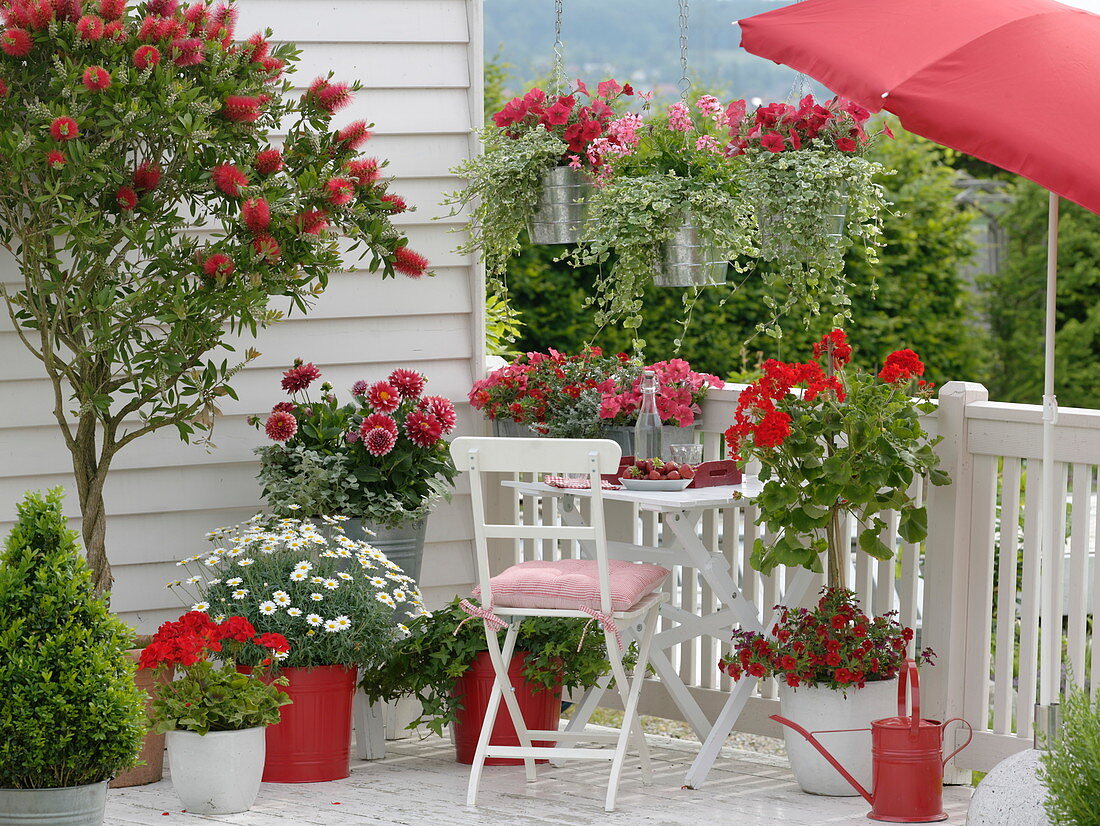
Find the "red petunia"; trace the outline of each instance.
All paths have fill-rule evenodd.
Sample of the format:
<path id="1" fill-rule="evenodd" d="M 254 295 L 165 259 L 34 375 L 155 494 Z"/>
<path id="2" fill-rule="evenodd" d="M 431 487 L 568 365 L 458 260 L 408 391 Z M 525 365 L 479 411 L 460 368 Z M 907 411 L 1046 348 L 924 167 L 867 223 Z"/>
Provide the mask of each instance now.
<path id="1" fill-rule="evenodd" d="M 351 101 L 350 87 L 345 83 L 333 83 L 326 78 L 318 77 L 312 83 L 304 96 L 305 100 L 311 102 L 323 111 L 331 115 L 348 105 Z"/>
<path id="2" fill-rule="evenodd" d="M 105 69 L 99 66 L 90 66 L 85 69 L 82 79 L 83 84 L 89 91 L 103 91 L 111 86 L 111 76 Z"/>
<path id="3" fill-rule="evenodd" d="M 787 148 L 783 136 L 776 132 L 769 132 L 760 139 L 760 143 L 761 147 L 773 153 L 781 153 Z"/>
<path id="4" fill-rule="evenodd" d="M 837 149 L 844 152 L 855 152 L 857 147 L 856 141 L 848 137 L 842 137 L 835 140 L 835 144 Z"/>
<path id="5" fill-rule="evenodd" d="M 225 277 L 233 273 L 235 269 L 235 265 L 230 257 L 222 253 L 216 253 L 209 256 L 205 261 L 203 265 L 203 271 L 205 275 L 212 278 L 221 277 Z"/>
<path id="6" fill-rule="evenodd" d="M 415 410 L 406 415 L 404 425 L 406 434 L 413 443 L 423 448 L 430 448 L 442 437 L 443 427 L 438 418 L 425 411 Z"/>
<path id="7" fill-rule="evenodd" d="M 67 162 L 66 156 L 59 150 L 52 150 L 47 153 L 46 158 L 47 165 L 54 169 L 59 169 L 65 166 Z"/>
<path id="8" fill-rule="evenodd" d="M 85 15 L 80 18 L 76 25 L 77 32 L 81 39 L 94 42 L 102 39 L 104 32 L 104 21 L 97 16 L 91 15 Z"/>
<path id="9" fill-rule="evenodd" d="M 307 234 L 320 235 L 328 228 L 327 215 L 323 210 L 311 209 L 303 211 L 296 216 L 295 222 L 301 231 Z"/>
<path id="10" fill-rule="evenodd" d="M 406 246 L 402 246 L 395 250 L 394 268 L 398 271 L 411 278 L 418 278 L 424 275 L 429 263 L 427 259 Z"/>
<path id="11" fill-rule="evenodd" d="M 345 149 L 353 151 L 357 150 L 373 136 L 369 130 L 365 121 L 357 121 L 349 125 L 338 131 L 337 136 L 337 141 L 342 144 Z"/>
<path id="12" fill-rule="evenodd" d="M 282 153 L 279 149 L 269 148 L 258 152 L 254 163 L 256 171 L 262 175 L 270 175 L 283 169 L 284 165 Z"/>
<path id="13" fill-rule="evenodd" d="M 33 40 L 30 34 L 22 28 L 10 27 L 0 35 L 0 49 L 10 56 L 19 57 L 27 55 L 33 47 Z"/>
<path id="14" fill-rule="evenodd" d="M 148 161 L 142 161 L 135 170 L 133 174 L 133 181 L 135 189 L 141 192 L 148 192 L 156 189 L 160 182 L 162 174 L 160 166 L 154 162 Z"/>
<path id="15" fill-rule="evenodd" d="M 328 202 L 335 206 L 342 206 L 352 201 L 354 197 L 354 186 L 351 181 L 343 178 L 331 178 L 325 185 L 326 195 Z"/>
<path id="16" fill-rule="evenodd" d="M 224 163 L 216 166 L 212 171 L 212 179 L 216 187 L 225 194 L 231 197 L 240 197 L 240 188 L 249 185 L 248 178 L 234 164 Z"/>
<path id="17" fill-rule="evenodd" d="M 265 433 L 272 441 L 285 442 L 292 438 L 296 434 L 298 427 L 297 421 L 293 415 L 288 412 L 278 411 L 270 414 L 265 423 Z"/>
<path id="18" fill-rule="evenodd" d="M 407 203 L 401 196 L 388 193 L 381 196 L 381 200 L 389 205 L 391 212 L 396 214 L 403 213 L 407 210 Z"/>
<path id="19" fill-rule="evenodd" d="M 58 117 L 50 124 L 50 133 L 52 138 L 56 141 L 60 142 L 74 139 L 79 136 L 80 132 L 78 125 L 75 120 L 69 117 Z"/>
<path id="20" fill-rule="evenodd" d="M 223 106 L 223 114 L 229 121 L 241 123 L 252 123 L 259 119 L 262 113 L 260 99 L 252 96 L 232 95 L 226 97 Z"/>
<path id="21" fill-rule="evenodd" d="M 249 230 L 255 234 L 261 234 L 270 227 L 271 218 L 270 209 L 266 200 L 262 198 L 253 198 L 245 201 L 242 206 L 242 219 Z"/>
<path id="22" fill-rule="evenodd" d="M 257 255 L 264 259 L 269 264 L 273 264 L 277 262 L 281 256 L 281 248 L 276 239 L 269 234 L 258 235 L 253 241 L 252 244 L 253 249 Z"/>
<path id="23" fill-rule="evenodd" d="M 303 363 L 301 359 L 296 359 L 292 368 L 284 372 L 281 382 L 282 389 L 289 393 L 294 393 L 307 389 L 311 383 L 321 376 L 319 369 L 312 363 Z"/>
<path id="24" fill-rule="evenodd" d="M 422 394 L 427 380 L 424 375 L 416 371 L 403 368 L 398 368 L 391 372 L 386 381 L 395 387 L 403 398 L 417 398 Z"/>
<path id="25" fill-rule="evenodd" d="M 144 70 L 148 68 L 157 66 L 160 62 L 161 56 L 159 49 L 152 45 L 142 45 L 136 49 L 133 55 L 133 64 L 140 70 Z"/>
<path id="26" fill-rule="evenodd" d="M 132 188 L 124 186 L 117 189 L 115 197 L 119 208 L 125 211 L 131 211 L 136 207 L 138 200 L 138 196 Z"/>
<path id="27" fill-rule="evenodd" d="M 384 413 L 390 413 L 397 409 L 401 400 L 401 394 L 396 386 L 384 381 L 380 381 L 371 385 L 367 392 L 367 398 L 371 406 L 377 411 Z"/>

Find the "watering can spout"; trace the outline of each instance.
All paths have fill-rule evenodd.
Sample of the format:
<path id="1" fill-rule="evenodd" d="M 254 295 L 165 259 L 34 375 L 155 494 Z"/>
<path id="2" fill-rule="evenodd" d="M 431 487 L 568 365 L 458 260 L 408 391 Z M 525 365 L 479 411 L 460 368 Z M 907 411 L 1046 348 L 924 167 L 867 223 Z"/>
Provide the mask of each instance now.
<path id="1" fill-rule="evenodd" d="M 811 733 L 798 724 L 778 714 L 772 714 L 769 718 L 792 729 L 805 738 L 844 778 L 855 790 L 873 806 L 874 802 L 872 796 L 824 747 Z"/>

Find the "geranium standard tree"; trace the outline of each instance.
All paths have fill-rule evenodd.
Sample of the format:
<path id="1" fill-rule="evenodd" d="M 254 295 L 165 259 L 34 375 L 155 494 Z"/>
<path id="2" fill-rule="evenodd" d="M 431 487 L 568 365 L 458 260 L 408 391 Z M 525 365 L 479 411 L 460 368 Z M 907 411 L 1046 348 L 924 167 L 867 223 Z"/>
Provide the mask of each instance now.
<path id="1" fill-rule="evenodd" d="M 113 582 L 105 549 L 104 481 L 118 450 L 146 434 L 173 425 L 184 440 L 210 426 L 218 397 L 232 394 L 230 379 L 256 352 L 232 360 L 212 357 L 231 334 L 254 333 L 282 317 L 270 304 L 272 296 L 286 296 L 292 309 L 306 311 L 342 261 L 337 240 L 347 236 L 376 273 L 422 276 L 428 264 L 387 220 L 406 206 L 399 196 L 387 193 L 380 162 L 357 154 L 372 133 L 362 120 L 333 130 L 329 122 L 359 86 L 318 77 L 300 99 L 288 96 L 292 85 L 283 78 L 299 57 L 293 45 L 270 46 L 264 34 L 234 42 L 235 8 L 199 2 L 184 8 L 174 0 L 155 0 L 130 9 L 120 0 L 0 0 L 0 244 L 13 256 L 24 279 L 20 288 L 0 287 L 10 317 L 22 342 L 42 363 L 53 386 L 53 411 L 73 460 L 86 550 L 99 590 Z"/>

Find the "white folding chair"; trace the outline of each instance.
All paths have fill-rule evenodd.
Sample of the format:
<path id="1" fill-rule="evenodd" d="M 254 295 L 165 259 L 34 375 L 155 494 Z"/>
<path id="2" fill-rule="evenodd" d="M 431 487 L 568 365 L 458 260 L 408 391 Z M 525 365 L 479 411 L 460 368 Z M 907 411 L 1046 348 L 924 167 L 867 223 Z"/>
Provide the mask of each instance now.
<path id="1" fill-rule="evenodd" d="M 624 610 L 613 610 L 613 587 L 616 581 L 609 564 L 600 474 L 617 471 L 622 449 L 611 440 L 524 439 L 460 437 L 451 444 L 451 452 L 458 469 L 469 472 L 481 607 L 476 614 L 483 619 L 489 652 L 496 675 L 470 774 L 467 803 L 474 806 L 486 757 L 523 758 L 528 782 L 536 780 L 535 759 L 594 759 L 612 762 L 605 803 L 606 811 L 613 811 L 621 773 L 631 736 L 641 760 L 643 783 L 651 783 L 652 771 L 638 712 L 639 695 L 644 681 L 659 608 L 668 595 L 651 590 Z M 598 622 L 604 634 L 612 679 L 624 706 L 623 727 L 617 732 L 581 730 L 568 732 L 531 730 L 526 727 L 506 669 L 513 655 L 520 621 L 530 616 L 565 617 Z M 599 607 L 508 607 L 495 602 L 490 570 L 488 540 L 515 540 L 515 564 L 522 563 L 522 540 L 576 541 L 582 543 L 598 580 Z M 484 479 L 485 473 L 534 474 L 546 472 L 585 474 L 592 488 L 588 525 L 530 524 L 495 524 L 487 521 Z M 517 732 L 520 746 L 496 746 L 488 744 L 502 698 Z M 620 628 L 638 643 L 637 663 L 628 679 L 618 638 Z M 613 743 L 613 748 L 578 748 L 577 742 Z M 502 646 L 496 634 L 501 625 L 508 627 Z M 533 746 L 534 740 L 553 742 L 550 746 Z"/>

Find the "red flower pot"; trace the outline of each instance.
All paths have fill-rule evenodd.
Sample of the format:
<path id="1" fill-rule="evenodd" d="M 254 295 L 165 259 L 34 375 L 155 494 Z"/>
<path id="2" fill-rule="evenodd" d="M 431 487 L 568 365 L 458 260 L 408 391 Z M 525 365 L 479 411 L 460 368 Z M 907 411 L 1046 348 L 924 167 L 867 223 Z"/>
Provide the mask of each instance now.
<path id="1" fill-rule="evenodd" d="M 303 783 L 329 781 L 347 778 L 350 773 L 351 716 L 357 673 L 356 667 L 336 666 L 320 666 L 312 668 L 293 667 L 280 668 L 279 675 L 289 679 L 289 685 L 280 687 L 294 702 L 281 708 L 281 722 L 266 729 L 266 758 L 262 781 L 278 783 Z M 251 673 L 251 667 L 239 666 L 242 672 Z"/>
<path id="2" fill-rule="evenodd" d="M 457 713 L 454 734 L 457 763 L 472 764 L 495 676 L 488 652 L 480 652 L 467 671 L 455 683 L 454 694 L 461 698 L 462 707 Z M 525 653 L 519 652 L 512 657 L 508 672 L 524 721 L 530 730 L 558 730 L 561 710 L 561 694 L 560 677 L 553 688 L 545 689 L 524 679 L 522 672 Z M 519 740 L 509 714 L 502 699 L 489 744 L 503 746 L 519 746 Z M 485 760 L 485 765 L 522 765 L 522 758 L 489 758 Z M 549 746 L 550 742 L 534 741 L 535 746 Z"/>

